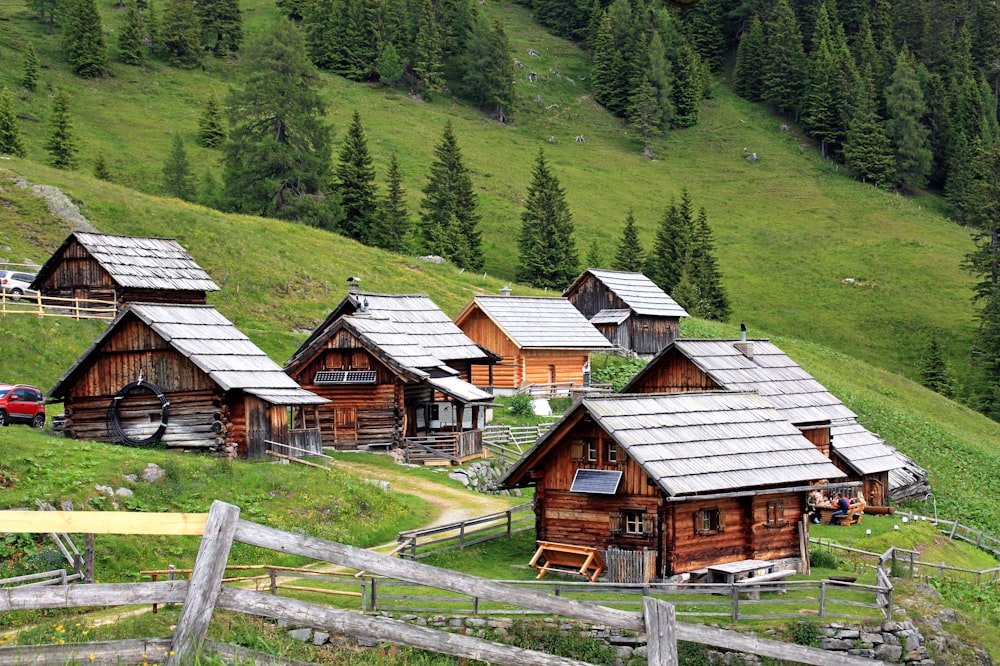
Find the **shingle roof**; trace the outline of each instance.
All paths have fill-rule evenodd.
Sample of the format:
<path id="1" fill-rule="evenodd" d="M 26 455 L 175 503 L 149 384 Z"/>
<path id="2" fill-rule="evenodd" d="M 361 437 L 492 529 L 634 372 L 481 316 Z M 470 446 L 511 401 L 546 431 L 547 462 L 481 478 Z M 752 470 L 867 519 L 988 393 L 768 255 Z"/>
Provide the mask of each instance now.
<path id="1" fill-rule="evenodd" d="M 566 298 L 558 297 L 476 296 L 473 302 L 466 307 L 456 320 L 461 323 L 464 316 L 476 305 L 521 348 L 592 350 L 610 349 L 613 345 Z"/>
<path id="2" fill-rule="evenodd" d="M 710 340 L 680 339 L 660 353 L 665 355 L 675 348 L 702 370 L 722 388 L 737 391 L 753 390 L 766 398 L 792 422 L 798 424 L 831 421 L 832 449 L 861 475 L 890 470 L 900 465 L 895 450 L 857 422 L 857 415 L 775 345 L 766 340 L 751 340 L 746 343 L 752 347 L 752 358 L 738 349 L 739 340 Z M 642 377 L 658 362 L 655 358 L 623 391 L 627 392 L 642 382 Z"/>
<path id="3" fill-rule="evenodd" d="M 373 316 L 386 318 L 396 323 L 428 353 L 443 361 L 469 360 L 475 362 L 486 362 L 490 356 L 473 341 L 425 294 L 382 294 L 361 292 L 348 294 L 319 326 L 315 328 L 296 354 L 306 349 L 341 316 L 354 314 L 367 305 L 367 312 Z"/>
<path id="4" fill-rule="evenodd" d="M 504 478 L 515 475 L 532 464 L 533 453 L 545 447 L 546 440 L 561 433 L 560 425 L 582 408 L 670 497 L 804 484 L 815 480 L 843 478 L 844 474 L 816 449 L 786 417 L 760 396 L 750 393 L 704 391 L 689 393 L 612 395 L 584 399 L 545 435 Z"/>
<path id="5" fill-rule="evenodd" d="M 49 396 L 61 396 L 64 385 L 126 318 L 136 317 L 204 372 L 224 390 L 242 390 L 258 396 L 273 404 L 321 404 L 329 401 L 302 388 L 260 349 L 212 306 L 204 305 L 177 305 L 134 303 L 125 307 L 116 318 L 67 372 L 63 374 L 50 392 Z"/>
<path id="6" fill-rule="evenodd" d="M 564 297 L 589 273 L 602 283 L 628 306 L 633 312 L 643 315 L 673 317 L 689 317 L 688 313 L 682 307 L 645 275 L 640 273 L 589 268 L 563 293 Z"/>
<path id="7" fill-rule="evenodd" d="M 122 287 L 153 290 L 218 291 L 219 287 L 178 242 L 172 239 L 107 235 L 77 231 L 72 233 L 41 269 L 36 280 L 39 284 L 61 258 L 62 254 L 75 238 L 87 251 L 109 274 L 116 284 Z"/>

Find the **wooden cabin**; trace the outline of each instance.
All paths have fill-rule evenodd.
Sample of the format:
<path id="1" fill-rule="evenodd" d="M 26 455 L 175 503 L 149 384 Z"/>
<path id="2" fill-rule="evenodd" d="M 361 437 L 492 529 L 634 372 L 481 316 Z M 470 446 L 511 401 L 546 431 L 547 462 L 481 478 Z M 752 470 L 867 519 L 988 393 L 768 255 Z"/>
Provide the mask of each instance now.
<path id="1" fill-rule="evenodd" d="M 222 451 L 246 457 L 263 456 L 271 441 L 319 452 L 319 435 L 313 410 L 327 400 L 303 389 L 229 321 L 209 305 L 128 304 L 98 338 L 60 378 L 47 396 L 64 402 L 66 420 L 65 437 L 137 445 L 160 442 L 169 447 Z"/>
<path id="2" fill-rule="evenodd" d="M 300 351 L 311 347 L 316 338 L 323 336 L 330 326 L 344 315 L 367 314 L 374 317 L 390 319 L 405 328 L 414 341 L 424 350 L 458 372 L 460 378 L 467 382 L 472 382 L 472 366 L 480 366 L 484 375 L 489 376 L 490 366 L 500 361 L 500 357 L 469 339 L 447 314 L 425 294 L 384 294 L 359 291 L 352 288 L 351 292 L 341 301 L 300 347 Z"/>
<path id="3" fill-rule="evenodd" d="M 285 371 L 299 384 L 331 401 L 320 408 L 320 424 L 324 445 L 341 449 L 396 448 L 410 438 L 423 440 L 440 437 L 455 441 L 458 448 L 469 452 L 481 450 L 481 430 L 485 423 L 486 409 L 492 402 L 492 395 L 463 380 L 459 372 L 422 347 L 426 337 L 419 332 L 425 326 L 420 322 L 399 322 L 387 317 L 361 312 L 352 316 L 342 315 L 322 330 L 314 333 L 286 364 Z"/>
<path id="4" fill-rule="evenodd" d="M 808 492 L 821 480 L 835 481 L 844 475 L 773 406 L 757 394 L 730 392 L 590 396 L 575 404 L 499 481 L 507 488 L 535 485 L 536 539 L 542 541 L 610 549 L 656 552 L 656 571 L 661 578 L 692 572 L 716 565 L 747 560 L 797 560 L 806 556 L 799 532 Z"/>
<path id="5" fill-rule="evenodd" d="M 769 340 L 707 340 L 681 339 L 672 343 L 640 371 L 621 392 L 626 393 L 654 393 L 708 390 L 756 391 L 784 414 L 794 424 L 853 481 L 863 481 L 862 489 L 869 506 L 887 506 L 890 499 L 897 499 L 890 484 L 890 471 L 905 467 L 913 474 L 927 478 L 927 473 L 858 422 L 857 415 Z"/>
<path id="6" fill-rule="evenodd" d="M 685 310 L 643 273 L 606 270 L 590 268 L 583 272 L 563 294 L 603 335 L 617 347 L 642 357 L 651 358 L 679 336 L 680 318 L 689 316 Z"/>
<path id="7" fill-rule="evenodd" d="M 470 339 L 501 357 L 502 361 L 494 366 L 492 379 L 482 367 L 473 367 L 472 382 L 478 386 L 492 386 L 495 392 L 512 392 L 529 385 L 568 386 L 582 386 L 591 351 L 612 351 L 613 346 L 567 299 L 555 297 L 477 296 L 456 316 L 455 323 Z"/>
<path id="8" fill-rule="evenodd" d="M 92 301 L 112 301 L 120 308 L 132 302 L 155 303 L 205 304 L 208 292 L 218 291 L 219 287 L 176 241 L 171 239 L 121 236 L 75 231 L 68 237 L 39 270 L 33 285 L 43 296 Z"/>

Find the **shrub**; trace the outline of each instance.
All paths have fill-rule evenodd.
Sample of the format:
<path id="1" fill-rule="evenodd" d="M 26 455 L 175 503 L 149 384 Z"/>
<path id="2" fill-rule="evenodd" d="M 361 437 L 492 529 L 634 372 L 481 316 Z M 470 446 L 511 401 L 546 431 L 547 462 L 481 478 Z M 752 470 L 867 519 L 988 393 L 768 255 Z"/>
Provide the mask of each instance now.
<path id="1" fill-rule="evenodd" d="M 810 551 L 810 565 L 814 567 L 834 569 L 838 567 L 838 558 L 833 552 L 823 549 L 818 549 Z"/>
<path id="2" fill-rule="evenodd" d="M 814 623 L 805 621 L 798 621 L 790 624 L 790 633 L 793 640 L 796 644 L 806 646 L 819 646 L 819 629 Z"/>
<path id="3" fill-rule="evenodd" d="M 531 396 L 527 393 L 517 393 L 510 399 L 508 407 L 509 411 L 514 415 L 519 417 L 534 416 L 534 411 Z"/>

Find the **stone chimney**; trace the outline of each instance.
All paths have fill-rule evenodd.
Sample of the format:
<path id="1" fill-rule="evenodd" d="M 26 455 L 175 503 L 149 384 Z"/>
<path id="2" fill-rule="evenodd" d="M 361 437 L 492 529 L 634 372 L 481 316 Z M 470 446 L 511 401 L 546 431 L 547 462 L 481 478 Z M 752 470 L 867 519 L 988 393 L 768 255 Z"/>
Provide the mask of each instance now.
<path id="1" fill-rule="evenodd" d="M 747 340 L 747 331 L 745 323 L 741 322 L 741 332 L 740 341 L 734 344 L 734 347 L 739 351 L 747 358 L 751 360 L 754 358 L 754 351 L 753 342 Z"/>
<path id="2" fill-rule="evenodd" d="M 349 293 L 355 294 L 359 292 L 361 278 L 356 276 L 351 276 L 347 281 L 349 288 Z"/>

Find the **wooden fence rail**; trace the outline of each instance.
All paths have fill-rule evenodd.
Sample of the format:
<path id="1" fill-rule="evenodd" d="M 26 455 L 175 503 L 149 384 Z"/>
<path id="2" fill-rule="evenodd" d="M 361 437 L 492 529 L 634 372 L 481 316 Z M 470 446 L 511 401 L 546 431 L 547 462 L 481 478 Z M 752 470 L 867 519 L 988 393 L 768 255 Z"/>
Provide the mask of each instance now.
<path id="1" fill-rule="evenodd" d="M 917 559 L 918 552 L 893 547 L 881 554 L 826 542 L 818 539 L 810 539 L 810 542 L 825 548 L 841 551 L 857 557 L 873 559 L 879 564 L 890 571 L 900 571 L 900 567 L 905 567 L 907 577 L 913 577 L 919 575 L 941 578 L 948 576 L 961 577 L 965 579 L 971 579 L 977 585 L 984 582 L 1000 582 L 1000 567 L 978 570 L 964 568 L 947 565 L 943 562 L 935 563 L 921 561 Z"/>
<path id="2" fill-rule="evenodd" d="M 398 547 L 396 551 L 402 557 L 412 559 L 420 559 L 433 553 L 455 549 L 463 549 L 467 546 L 503 536 L 507 536 L 534 528 L 533 504 L 527 503 L 499 512 L 461 521 L 428 528 L 400 532 L 397 536 Z"/>
<path id="3" fill-rule="evenodd" d="M 16 298 L 0 289 L 0 314 L 28 314 L 37 316 L 70 318 L 78 320 L 83 319 L 95 319 L 112 320 L 117 314 L 117 303 L 112 300 L 104 300 L 56 297 L 37 294 L 30 294 L 22 295 Z"/>
<path id="4" fill-rule="evenodd" d="M 704 626 L 673 621 L 673 610 L 661 599 L 645 599 L 641 614 L 545 594 L 495 581 L 430 566 L 300 534 L 286 532 L 239 519 L 239 507 L 215 501 L 205 521 L 201 544 L 190 579 L 151 583 L 87 584 L 58 588 L 0 588 L 0 612 L 33 608 L 66 608 L 161 603 L 184 603 L 165 666 L 188 664 L 195 652 L 211 647 L 204 640 L 214 608 L 262 616 L 344 634 L 400 644 L 465 658 L 482 659 L 499 665 L 582 666 L 580 662 L 463 635 L 452 634 L 381 617 L 370 616 L 223 585 L 222 581 L 230 548 L 234 542 L 295 555 L 454 592 L 616 628 L 646 633 L 651 666 L 677 666 L 676 640 L 691 641 L 717 647 L 819 666 L 863 666 L 879 662 Z M 91 513 L 88 517 L 74 519 L 77 523 L 98 526 L 101 517 L 111 512 L 33 512 L 36 518 L 31 524 L 11 515 L 25 512 L 0 512 L 0 532 L 60 532 L 69 518 L 52 514 Z M 18 647 L 16 654 L 0 647 L 0 664 L 64 664 L 66 658 L 46 656 L 51 646 Z M 141 533 L 152 533 L 153 525 L 163 525 L 155 514 L 128 514 L 134 523 L 141 523 L 141 516 L 151 517 Z M 79 644 L 83 655 L 91 644 Z M 14 524 L 28 529 L 11 530 Z"/>
<path id="5" fill-rule="evenodd" d="M 933 518 L 919 514 L 897 510 L 895 516 L 904 516 L 911 520 L 928 520 L 935 524 L 941 533 L 948 535 L 949 539 L 965 541 L 989 553 L 995 558 L 1000 559 L 1000 539 L 985 533 L 984 531 L 963 525 L 957 520 L 952 520 Z"/>

